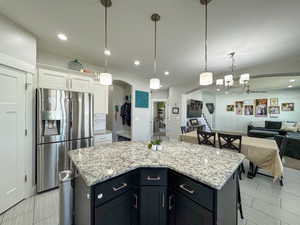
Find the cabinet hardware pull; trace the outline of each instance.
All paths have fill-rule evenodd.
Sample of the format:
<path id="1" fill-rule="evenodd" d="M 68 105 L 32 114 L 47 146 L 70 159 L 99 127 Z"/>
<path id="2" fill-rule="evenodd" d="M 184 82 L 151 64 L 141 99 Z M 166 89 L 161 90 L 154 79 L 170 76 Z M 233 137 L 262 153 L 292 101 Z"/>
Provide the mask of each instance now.
<path id="1" fill-rule="evenodd" d="M 148 176 L 147 179 L 149 181 L 159 181 L 161 179 L 158 175 L 158 177 L 152 177 Z"/>
<path id="2" fill-rule="evenodd" d="M 162 193 L 162 208 L 166 207 L 165 206 L 165 195 L 166 194 Z"/>
<path id="3" fill-rule="evenodd" d="M 170 195 L 169 198 L 169 210 L 170 212 L 173 208 L 172 201 L 174 196 L 172 195 Z"/>
<path id="4" fill-rule="evenodd" d="M 181 184 L 179 187 L 183 190 L 189 193 L 190 194 L 194 194 L 195 191 L 193 190 L 189 190 L 186 186 L 185 188 L 185 184 Z"/>
<path id="5" fill-rule="evenodd" d="M 126 187 L 127 187 L 127 183 L 123 183 L 121 186 L 117 187 L 113 187 L 113 191 L 115 191 L 115 192 L 120 190 Z"/>
<path id="6" fill-rule="evenodd" d="M 137 194 L 134 194 L 135 202 L 134 206 L 133 207 L 137 209 L 138 207 L 138 198 Z"/>
<path id="7" fill-rule="evenodd" d="M 97 195 L 97 199 L 99 200 L 103 198 L 103 193 L 101 193 Z"/>

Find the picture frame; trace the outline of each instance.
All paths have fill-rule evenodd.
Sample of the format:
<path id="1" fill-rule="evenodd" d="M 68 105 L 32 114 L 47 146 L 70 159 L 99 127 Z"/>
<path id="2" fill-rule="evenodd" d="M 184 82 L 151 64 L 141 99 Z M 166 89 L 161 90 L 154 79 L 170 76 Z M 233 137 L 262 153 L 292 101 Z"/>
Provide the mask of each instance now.
<path id="1" fill-rule="evenodd" d="M 179 114 L 179 107 L 172 107 L 172 114 Z"/>
<path id="2" fill-rule="evenodd" d="M 281 107 L 281 111 L 290 112 L 294 111 L 295 105 L 294 103 L 282 103 Z"/>
<path id="3" fill-rule="evenodd" d="M 269 114 L 271 115 L 275 115 L 280 114 L 280 107 L 278 106 L 269 106 Z"/>
<path id="4" fill-rule="evenodd" d="M 236 115 L 243 115 L 243 108 L 244 102 L 242 101 L 236 101 L 235 103 L 235 107 Z"/>
<path id="5" fill-rule="evenodd" d="M 249 116 L 254 115 L 254 106 L 252 105 L 245 105 L 244 108 L 244 115 Z"/>
<path id="6" fill-rule="evenodd" d="M 234 105 L 227 105 L 226 110 L 228 112 L 234 112 Z"/>
<path id="7" fill-rule="evenodd" d="M 256 99 L 255 102 L 255 116 L 258 117 L 267 117 L 268 113 L 268 99 Z"/>
<path id="8" fill-rule="evenodd" d="M 270 98 L 270 106 L 278 106 L 278 98 Z"/>

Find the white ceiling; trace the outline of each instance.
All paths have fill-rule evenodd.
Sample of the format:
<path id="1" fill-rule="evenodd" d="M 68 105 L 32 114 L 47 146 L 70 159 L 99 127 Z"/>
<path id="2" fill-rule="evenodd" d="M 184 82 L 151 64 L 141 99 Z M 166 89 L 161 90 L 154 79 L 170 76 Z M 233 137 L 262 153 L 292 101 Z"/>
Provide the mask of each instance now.
<path id="1" fill-rule="evenodd" d="M 159 62 L 158 66 L 164 86 L 185 82 L 198 82 L 198 75 L 204 67 L 203 47 L 204 27 L 204 9 L 197 0 L 113 0 L 113 6 L 109 10 L 109 47 L 112 53 L 110 65 L 116 68 L 141 75 L 150 78 L 152 73 L 153 49 L 153 32 L 154 26 L 150 19 L 152 13 L 157 12 L 162 16 L 158 28 L 158 48 Z M 231 61 L 227 57 L 228 52 L 237 51 L 237 64 L 239 68 L 248 68 L 259 64 L 268 63 L 288 57 L 300 57 L 300 31 L 299 27 L 300 15 L 300 0 L 214 0 L 209 6 L 209 44 L 208 48 L 209 64 L 209 69 L 215 72 L 224 72 L 229 70 Z M 104 64 L 103 55 L 103 27 L 104 9 L 97 0 L 0 0 L 0 11 L 7 16 L 33 33 L 38 37 L 38 47 L 59 54 L 76 58 L 101 66 Z M 59 41 L 56 36 L 59 32 L 65 33 L 69 39 L 66 43 Z M 136 58 L 141 61 L 141 67 L 134 67 L 133 62 Z M 169 70 L 171 75 L 166 78 L 163 74 L 163 70 Z"/>

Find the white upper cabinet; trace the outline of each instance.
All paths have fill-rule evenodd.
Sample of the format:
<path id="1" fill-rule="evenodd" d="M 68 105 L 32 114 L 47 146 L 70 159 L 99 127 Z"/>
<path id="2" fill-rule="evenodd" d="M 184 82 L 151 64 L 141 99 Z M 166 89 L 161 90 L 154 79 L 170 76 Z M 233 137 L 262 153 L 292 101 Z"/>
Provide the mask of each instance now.
<path id="1" fill-rule="evenodd" d="M 94 80 L 93 84 L 94 102 L 94 113 L 103 113 L 108 114 L 108 86 L 101 85 L 99 82 L 95 82 Z"/>
<path id="2" fill-rule="evenodd" d="M 39 87 L 45 88 L 56 89 L 64 89 L 64 90 L 68 89 L 69 84 L 68 75 L 67 73 L 60 72 L 49 70 L 43 69 L 39 69 L 39 73 L 38 80 Z"/>
<path id="3" fill-rule="evenodd" d="M 44 69 L 39 69 L 38 78 L 38 87 L 42 88 L 59 89 L 73 91 L 94 93 L 94 113 L 103 113 L 108 114 L 108 86 L 101 85 L 99 82 L 94 81 L 94 79 L 85 75 L 77 75 L 72 73 L 72 71 L 68 72 L 59 72 L 54 70 Z"/>
<path id="4" fill-rule="evenodd" d="M 69 89 L 74 91 L 83 92 L 92 92 L 92 82 L 93 82 L 92 78 L 88 77 L 81 76 L 77 75 L 70 75 L 69 78 Z"/>

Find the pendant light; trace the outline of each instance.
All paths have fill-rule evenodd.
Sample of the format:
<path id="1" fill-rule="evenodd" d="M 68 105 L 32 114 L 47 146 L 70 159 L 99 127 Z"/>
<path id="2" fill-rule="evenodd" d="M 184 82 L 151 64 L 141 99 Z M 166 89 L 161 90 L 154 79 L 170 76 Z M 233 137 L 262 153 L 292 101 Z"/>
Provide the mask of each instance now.
<path id="1" fill-rule="evenodd" d="M 235 60 L 234 55 L 235 57 L 235 52 L 233 52 L 229 54 L 232 60 L 231 70 L 232 68 L 231 74 L 227 75 L 226 74 L 224 78 L 225 82 L 225 86 L 229 88 L 234 85 L 234 78 L 233 80 L 234 74 L 234 70 L 235 64 L 234 66 Z"/>
<path id="2" fill-rule="evenodd" d="M 112 6 L 112 4 L 111 0 L 101 0 L 101 4 L 104 6 L 105 10 L 105 29 L 104 34 L 105 32 L 105 46 L 104 50 L 105 60 L 105 71 L 99 75 L 98 79 L 102 85 L 111 85 L 112 83 L 112 74 L 111 74 L 107 71 L 108 63 L 108 58 L 111 54 L 110 50 L 108 49 L 107 26 L 107 9 Z"/>
<path id="3" fill-rule="evenodd" d="M 155 25 L 154 34 L 154 78 L 150 79 L 150 89 L 160 89 L 160 81 L 157 77 L 157 22 L 160 21 L 160 15 L 156 13 L 151 16 L 151 20 L 153 21 Z"/>
<path id="4" fill-rule="evenodd" d="M 201 4 L 205 5 L 205 71 L 200 74 L 199 77 L 199 82 L 201 86 L 205 86 L 213 84 L 213 74 L 212 72 L 208 72 L 207 65 L 207 29 L 208 25 L 207 24 L 207 17 L 208 19 L 207 12 L 207 6 L 210 1 L 211 3 L 211 0 L 200 0 Z"/>

